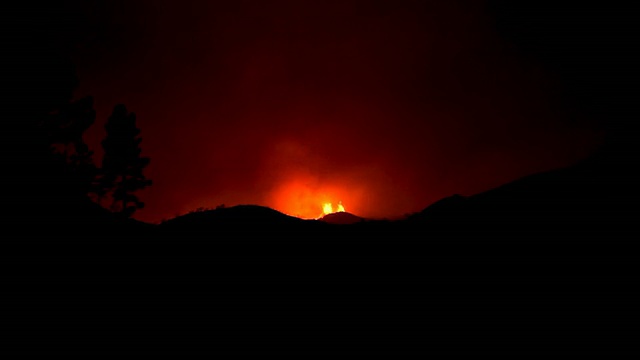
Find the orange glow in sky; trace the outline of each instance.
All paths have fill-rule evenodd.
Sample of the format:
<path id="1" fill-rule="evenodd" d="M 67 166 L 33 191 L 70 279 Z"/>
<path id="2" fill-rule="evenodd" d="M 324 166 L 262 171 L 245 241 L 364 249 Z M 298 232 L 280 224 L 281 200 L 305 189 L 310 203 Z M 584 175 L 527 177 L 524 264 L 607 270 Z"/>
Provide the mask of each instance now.
<path id="1" fill-rule="evenodd" d="M 273 207 L 277 210 L 289 215 L 305 219 L 316 219 L 328 214 L 336 212 L 344 212 L 345 208 L 341 200 L 342 196 L 341 191 L 327 187 L 315 189 L 300 182 L 293 182 L 280 188 L 274 195 L 274 200 Z"/>

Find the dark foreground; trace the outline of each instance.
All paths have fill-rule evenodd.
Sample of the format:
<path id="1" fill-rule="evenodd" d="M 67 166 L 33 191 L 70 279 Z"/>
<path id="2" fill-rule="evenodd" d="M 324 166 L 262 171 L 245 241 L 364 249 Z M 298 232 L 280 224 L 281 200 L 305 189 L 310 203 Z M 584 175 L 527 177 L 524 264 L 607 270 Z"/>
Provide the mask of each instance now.
<path id="1" fill-rule="evenodd" d="M 189 236 L 177 234 L 165 240 L 162 236 L 106 237 L 64 240 L 49 237 L 15 250 L 16 264 L 7 264 L 13 272 L 3 294 L 10 314 L 2 321 L 12 329 L 4 338 L 12 343 L 62 345 L 89 343 L 108 345 L 120 343 L 164 345 L 182 344 L 254 345 L 339 344 L 379 346 L 403 344 L 498 346 L 514 343 L 531 347 L 546 344 L 575 345 L 630 344 L 638 342 L 637 253 L 631 239 L 609 239 L 601 233 L 598 242 L 554 233 L 543 239 L 470 237 L 452 238 L 437 234 L 405 233 L 390 226 L 374 230 L 318 229 L 312 234 L 295 233 L 295 229 L 261 229 L 261 234 L 240 238 L 224 232 Z"/>
<path id="2" fill-rule="evenodd" d="M 213 349 L 245 349 L 284 348 L 301 345 L 313 352 L 336 344 L 363 348 L 419 345 L 424 349 L 458 349 L 499 348 L 515 345 L 524 352 L 553 344 L 575 349 L 589 347 L 608 348 L 639 343 L 638 253 L 635 211 L 626 209 L 623 182 L 613 189 L 602 179 L 581 172 L 560 174 L 561 179 L 579 176 L 584 182 L 569 181 L 569 188 L 590 188 L 588 199 L 562 189 L 559 181 L 546 185 L 550 175 L 474 199 L 464 205 L 438 206 L 407 221 L 335 225 L 313 222 L 271 224 L 238 220 L 212 224 L 200 222 L 155 226 L 133 223 L 81 227 L 19 224 L 20 232 L 4 242 L 4 324 L 9 330 L 3 340 L 7 345 L 55 347 L 93 344 L 96 350 L 124 344 L 159 347 L 206 345 Z M 523 199 L 518 190 L 546 183 L 545 196 L 528 189 Z"/>

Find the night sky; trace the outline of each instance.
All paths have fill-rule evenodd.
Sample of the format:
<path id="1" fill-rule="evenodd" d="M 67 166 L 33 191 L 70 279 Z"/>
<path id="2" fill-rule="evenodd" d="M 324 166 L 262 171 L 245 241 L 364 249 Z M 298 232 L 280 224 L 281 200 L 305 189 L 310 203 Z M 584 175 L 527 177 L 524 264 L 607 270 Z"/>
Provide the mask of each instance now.
<path id="1" fill-rule="evenodd" d="M 529 38 L 517 29 L 523 18 L 557 26 L 543 9 L 536 13 L 480 1 L 379 1 L 335 0 L 313 1 L 287 0 L 256 1 L 89 1 L 77 11 L 85 18 L 84 35 L 72 54 L 80 81 L 75 97 L 94 96 L 97 122 L 85 135 L 99 162 L 105 122 L 114 105 L 122 103 L 135 114 L 141 131 L 143 155 L 152 159 L 145 173 L 155 183 L 139 194 L 147 206 L 134 215 L 142 221 L 157 222 L 202 207 L 244 204 L 264 205 L 294 216 L 313 218 L 321 215 L 323 202 L 342 203 L 347 211 L 368 218 L 396 218 L 422 209 L 441 198 L 454 194 L 473 195 L 526 175 L 572 164 L 586 157 L 601 143 L 605 127 L 592 108 L 581 107 L 580 101 L 593 105 L 570 90 L 584 87 L 577 72 L 568 77 L 562 67 L 587 71 L 586 66 L 549 65 L 549 46 L 539 39 L 576 40 L 549 35 Z"/>

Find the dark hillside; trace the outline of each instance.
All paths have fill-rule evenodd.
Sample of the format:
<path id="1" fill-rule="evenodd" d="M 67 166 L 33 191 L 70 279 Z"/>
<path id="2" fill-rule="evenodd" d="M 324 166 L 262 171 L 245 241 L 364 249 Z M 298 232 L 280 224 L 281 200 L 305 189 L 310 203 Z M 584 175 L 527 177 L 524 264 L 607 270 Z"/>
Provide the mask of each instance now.
<path id="1" fill-rule="evenodd" d="M 286 345 L 297 341 L 311 346 L 347 342 L 353 345 L 419 344 L 484 346 L 511 343 L 527 346 L 560 343 L 564 345 L 629 344 L 635 333 L 623 330 L 637 322 L 637 241 L 631 237 L 634 219 L 620 196 L 627 178 L 619 177 L 617 182 L 599 172 L 599 164 L 587 164 L 528 177 L 483 194 L 444 201 L 405 221 L 367 222 L 339 226 L 291 218 L 267 208 L 247 206 L 194 213 L 151 229 L 114 225 L 103 231 L 69 233 L 53 242 L 46 232 L 32 246 L 13 248 L 14 280 L 6 288 L 14 305 L 5 322 L 13 324 L 15 341 L 37 338 L 19 336 L 36 330 L 38 342 L 57 344 L 80 340 L 98 343 L 132 341 L 140 344 L 183 343 Z"/>

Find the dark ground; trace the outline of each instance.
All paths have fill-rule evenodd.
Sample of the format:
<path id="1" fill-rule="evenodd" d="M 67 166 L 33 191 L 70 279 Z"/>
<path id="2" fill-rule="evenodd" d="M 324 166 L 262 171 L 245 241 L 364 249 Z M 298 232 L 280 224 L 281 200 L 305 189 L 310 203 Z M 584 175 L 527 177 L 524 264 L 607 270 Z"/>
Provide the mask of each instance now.
<path id="1" fill-rule="evenodd" d="M 638 329 L 637 222 L 637 212 L 627 191 L 635 182 L 632 172 L 623 174 L 596 159 L 577 166 L 528 177 L 481 195 L 449 198 L 404 221 L 335 225 L 311 221 L 298 221 L 261 207 L 232 208 L 201 213 L 155 226 L 130 222 L 90 228 L 66 226 L 45 228 L 42 224 L 25 224 L 5 240 L 4 296 L 7 311 L 2 323 L 11 330 L 4 335 L 5 344 L 30 346 L 90 344 L 101 347 L 122 344 L 159 346 L 188 345 L 239 348 L 304 345 L 309 351 L 337 344 L 374 347 L 418 345 L 430 349 L 518 346 L 524 351 L 548 345 L 559 345 L 571 348 L 636 345 Z"/>

